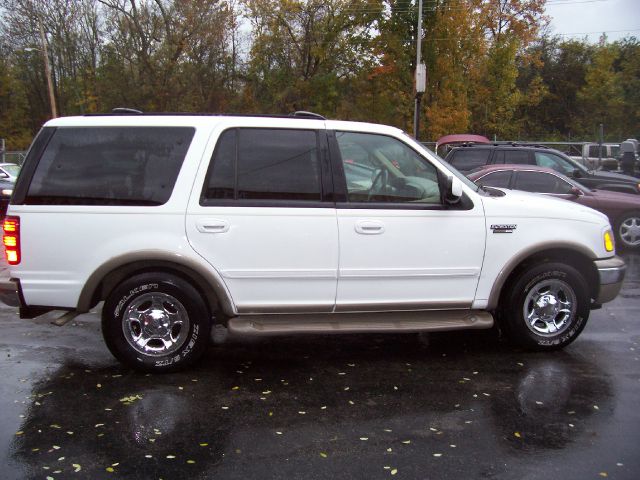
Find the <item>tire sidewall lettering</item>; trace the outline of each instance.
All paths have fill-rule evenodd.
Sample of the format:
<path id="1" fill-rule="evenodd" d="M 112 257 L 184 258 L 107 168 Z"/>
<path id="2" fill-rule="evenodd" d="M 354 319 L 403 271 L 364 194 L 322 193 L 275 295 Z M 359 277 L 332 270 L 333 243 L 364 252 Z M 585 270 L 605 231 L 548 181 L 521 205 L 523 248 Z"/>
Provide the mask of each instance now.
<path id="1" fill-rule="evenodd" d="M 114 311 L 114 317 L 119 318 L 121 312 L 128 302 L 135 296 L 140 293 L 145 292 L 151 290 L 158 290 L 160 286 L 156 283 L 152 283 L 150 284 L 145 284 L 130 290 L 128 294 L 121 298 L 121 299 L 117 304 Z"/>

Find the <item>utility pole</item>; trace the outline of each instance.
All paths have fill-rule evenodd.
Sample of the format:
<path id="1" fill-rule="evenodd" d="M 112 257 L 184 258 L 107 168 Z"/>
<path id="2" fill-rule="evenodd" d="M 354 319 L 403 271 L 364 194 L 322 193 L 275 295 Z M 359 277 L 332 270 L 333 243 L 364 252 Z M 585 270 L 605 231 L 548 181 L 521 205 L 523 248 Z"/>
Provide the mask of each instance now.
<path id="1" fill-rule="evenodd" d="M 48 89 L 50 104 L 51 108 L 52 118 L 57 118 L 57 110 L 55 98 L 52 78 L 48 55 L 47 45 L 43 27 L 41 19 L 38 16 L 38 23 L 42 46 L 42 52 L 44 60 L 45 70 L 45 74 L 47 79 Z"/>
<path id="2" fill-rule="evenodd" d="M 599 166 L 602 166 L 602 158 L 604 138 L 604 128 L 603 123 L 599 123 L 599 138 L 598 143 L 599 147 L 598 149 L 599 155 L 598 153 L 599 158 L 598 163 Z"/>
<path id="3" fill-rule="evenodd" d="M 419 0 L 418 5 L 418 20 L 416 40 L 417 40 L 415 82 L 416 87 L 415 98 L 414 121 L 414 137 L 418 142 L 419 138 L 420 110 L 422 96 L 426 90 L 426 67 L 421 58 L 422 25 L 422 0 Z"/>

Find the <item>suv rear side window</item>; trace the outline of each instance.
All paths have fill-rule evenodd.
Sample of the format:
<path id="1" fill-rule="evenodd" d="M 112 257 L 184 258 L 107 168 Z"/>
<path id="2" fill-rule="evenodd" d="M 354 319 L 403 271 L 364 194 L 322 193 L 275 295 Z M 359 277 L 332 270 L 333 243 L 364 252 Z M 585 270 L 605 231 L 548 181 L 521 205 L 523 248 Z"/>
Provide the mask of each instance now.
<path id="1" fill-rule="evenodd" d="M 531 157 L 529 152 L 524 150 L 497 150 L 495 156 L 494 164 L 533 164 Z"/>
<path id="2" fill-rule="evenodd" d="M 468 149 L 462 148 L 453 152 L 451 158 L 447 159 L 448 162 L 457 169 L 462 172 L 469 172 L 484 166 L 487 164 L 491 151 L 490 149 Z"/>
<path id="3" fill-rule="evenodd" d="M 201 205 L 215 199 L 259 200 L 322 201 L 322 195 L 318 140 L 316 131 L 254 128 L 237 128 L 223 132 L 216 147 L 201 199 Z"/>
<path id="4" fill-rule="evenodd" d="M 64 205 L 122 205 L 151 206 L 165 204 L 170 197 L 178 174 L 195 131 L 192 127 L 66 127 L 57 129 L 46 147 L 31 181 L 25 202 L 27 204 Z"/>

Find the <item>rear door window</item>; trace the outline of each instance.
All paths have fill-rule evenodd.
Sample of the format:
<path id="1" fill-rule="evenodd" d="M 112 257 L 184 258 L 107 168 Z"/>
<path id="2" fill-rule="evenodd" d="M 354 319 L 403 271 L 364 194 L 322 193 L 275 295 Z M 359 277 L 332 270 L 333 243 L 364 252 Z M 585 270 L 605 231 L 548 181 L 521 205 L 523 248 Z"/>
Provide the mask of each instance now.
<path id="1" fill-rule="evenodd" d="M 462 148 L 454 152 L 448 162 L 454 167 L 462 172 L 470 172 L 486 165 L 488 161 L 491 150 L 489 149 L 470 149 Z"/>
<path id="2" fill-rule="evenodd" d="M 322 201 L 322 193 L 318 133 L 312 130 L 298 130 L 255 128 L 237 128 L 224 131 L 216 146 L 201 198 L 201 205 L 215 204 L 216 200 L 229 199 L 233 200 Z"/>
<path id="3" fill-rule="evenodd" d="M 66 205 L 122 205 L 151 206 L 165 204 L 170 197 L 181 167 L 195 131 L 193 127 L 66 127 L 57 129 L 48 144 L 33 175 L 25 200 L 25 204 Z"/>
<path id="4" fill-rule="evenodd" d="M 503 155 L 500 156 L 500 161 L 497 160 L 493 163 L 514 164 L 534 164 L 530 154 L 528 151 L 520 150 L 503 150 L 499 152 Z"/>
<path id="5" fill-rule="evenodd" d="M 567 194 L 571 192 L 573 186 L 562 179 L 552 174 L 541 172 L 520 171 L 522 172 L 517 172 L 514 189 L 537 193 L 562 194 Z"/>

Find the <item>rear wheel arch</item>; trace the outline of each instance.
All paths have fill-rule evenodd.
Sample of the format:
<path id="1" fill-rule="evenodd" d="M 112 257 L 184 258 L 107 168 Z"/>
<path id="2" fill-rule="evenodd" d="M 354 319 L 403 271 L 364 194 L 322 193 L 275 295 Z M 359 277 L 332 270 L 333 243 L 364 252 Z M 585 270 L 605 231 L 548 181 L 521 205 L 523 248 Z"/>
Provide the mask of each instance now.
<path id="1" fill-rule="evenodd" d="M 117 286 L 127 279 L 135 275 L 152 272 L 178 276 L 188 282 L 197 290 L 204 300 L 211 315 L 220 312 L 227 316 L 233 316 L 234 312 L 233 303 L 222 280 L 216 276 L 193 265 L 186 265 L 175 260 L 159 257 L 151 257 L 142 259 L 126 258 L 106 263 L 94 271 L 85 284 L 78 300 L 77 309 L 80 313 L 88 311 L 101 301 L 106 299 Z"/>

